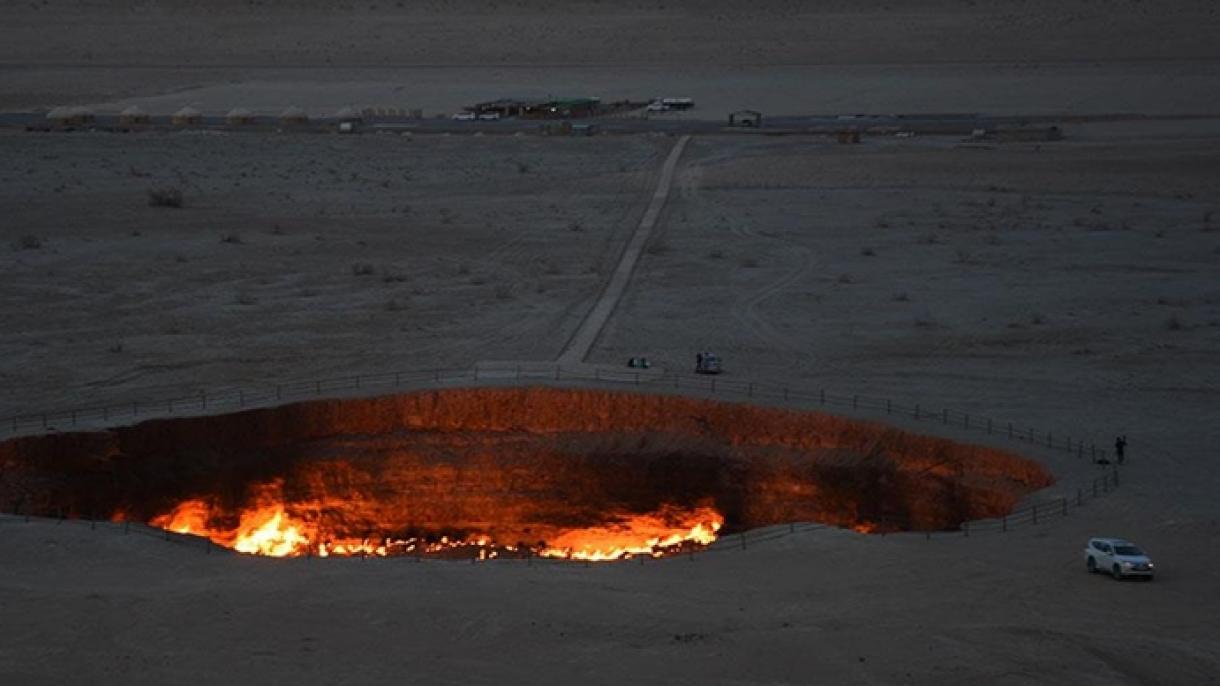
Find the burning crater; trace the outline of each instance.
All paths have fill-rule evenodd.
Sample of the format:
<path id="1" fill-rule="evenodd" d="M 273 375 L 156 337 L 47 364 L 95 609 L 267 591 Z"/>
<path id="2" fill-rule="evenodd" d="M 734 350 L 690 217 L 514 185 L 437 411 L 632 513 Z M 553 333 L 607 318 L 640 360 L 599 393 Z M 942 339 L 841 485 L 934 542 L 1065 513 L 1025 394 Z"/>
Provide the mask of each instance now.
<path id="1" fill-rule="evenodd" d="M 447 390 L 368 399 L 317 401 L 218 416 L 151 421 L 108 431 L 21 438 L 0 443 L 0 507 L 35 514 L 141 521 L 178 532 L 198 534 L 241 552 L 276 556 L 325 555 L 541 556 L 601 560 L 678 551 L 711 543 L 720 533 L 789 522 L 817 521 L 868 531 L 952 529 L 967 520 L 1004 515 L 1026 494 L 1049 484 L 1052 478 L 1036 463 L 1013 454 L 834 416 L 660 395 L 534 388 Z"/>

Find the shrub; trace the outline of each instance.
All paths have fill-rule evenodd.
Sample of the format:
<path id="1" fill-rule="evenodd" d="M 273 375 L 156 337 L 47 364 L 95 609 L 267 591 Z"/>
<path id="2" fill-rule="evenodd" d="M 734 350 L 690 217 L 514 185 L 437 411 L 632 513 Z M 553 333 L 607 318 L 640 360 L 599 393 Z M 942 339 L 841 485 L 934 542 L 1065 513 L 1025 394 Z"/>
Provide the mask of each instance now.
<path id="1" fill-rule="evenodd" d="M 32 250 L 41 249 L 42 243 L 38 237 L 33 235 L 24 235 L 13 242 L 13 248 L 16 250 Z"/>
<path id="2" fill-rule="evenodd" d="M 183 194 L 178 188 L 170 187 L 148 189 L 149 206 L 158 207 L 182 208 L 183 204 Z"/>

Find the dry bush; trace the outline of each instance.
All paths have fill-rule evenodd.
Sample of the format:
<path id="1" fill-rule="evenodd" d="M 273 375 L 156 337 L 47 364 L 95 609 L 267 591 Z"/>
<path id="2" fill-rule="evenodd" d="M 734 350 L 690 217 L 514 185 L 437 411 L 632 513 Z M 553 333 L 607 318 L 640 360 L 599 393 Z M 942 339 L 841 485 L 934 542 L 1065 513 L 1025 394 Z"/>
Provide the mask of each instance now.
<path id="1" fill-rule="evenodd" d="M 910 300 L 909 294 L 904 291 L 897 293 L 893 296 L 893 301 L 904 302 L 909 302 Z"/>
<path id="2" fill-rule="evenodd" d="M 227 233 L 222 235 L 221 242 L 231 244 L 243 244 L 244 242 L 240 234 L 234 233 Z"/>
<path id="3" fill-rule="evenodd" d="M 860 252 L 861 256 L 870 257 L 876 256 L 875 248 L 870 247 L 863 247 Z"/>
<path id="4" fill-rule="evenodd" d="M 153 207 L 158 207 L 181 208 L 183 205 L 183 195 L 180 189 L 173 187 L 166 187 L 164 188 L 152 188 L 148 190 L 149 205 Z"/>
<path id="5" fill-rule="evenodd" d="M 1165 325 L 1166 329 L 1170 331 L 1182 331 L 1185 327 L 1183 323 L 1176 314 L 1167 319 Z"/>
<path id="6" fill-rule="evenodd" d="M 38 237 L 33 235 L 23 235 L 12 243 L 13 249 L 16 250 L 34 250 L 41 249 L 42 243 Z"/>

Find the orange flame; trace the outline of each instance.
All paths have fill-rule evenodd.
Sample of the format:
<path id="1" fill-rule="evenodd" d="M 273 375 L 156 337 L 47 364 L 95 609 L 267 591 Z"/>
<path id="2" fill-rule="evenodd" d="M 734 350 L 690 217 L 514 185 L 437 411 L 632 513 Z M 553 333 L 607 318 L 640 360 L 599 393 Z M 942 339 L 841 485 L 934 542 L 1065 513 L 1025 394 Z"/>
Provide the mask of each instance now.
<path id="1" fill-rule="evenodd" d="M 239 511 L 236 529 L 217 525 L 224 517 L 226 511 L 202 499 L 185 500 L 169 512 L 152 519 L 149 524 L 178 533 L 205 536 L 215 543 L 243 553 L 275 557 L 314 555 L 321 557 L 338 556 L 386 556 L 392 554 L 433 554 L 464 548 L 474 548 L 471 553 L 481 559 L 494 559 L 504 553 L 518 553 L 518 546 L 496 544 L 488 535 L 473 535 L 461 540 L 443 536 L 438 540 L 404 539 L 328 538 L 318 533 L 315 526 L 291 514 L 282 497 L 279 485 L 273 483 L 262 488 L 257 494 L 254 504 Z M 637 555 L 659 556 L 688 545 L 708 545 L 714 541 L 725 520 L 715 509 L 706 506 L 690 509 L 665 505 L 655 512 L 611 517 L 614 521 L 602 526 L 563 530 L 550 541 L 523 552 L 553 558 L 595 561 L 617 560 Z"/>
<path id="2" fill-rule="evenodd" d="M 706 546 L 716 540 L 718 531 L 723 525 L 723 517 L 712 508 L 702 507 L 689 511 L 670 506 L 653 513 L 629 516 L 623 521 L 612 525 L 567 531 L 552 541 L 538 553 L 542 556 L 595 561 L 613 560 L 643 554 L 659 557 L 667 550 L 689 543 Z"/>

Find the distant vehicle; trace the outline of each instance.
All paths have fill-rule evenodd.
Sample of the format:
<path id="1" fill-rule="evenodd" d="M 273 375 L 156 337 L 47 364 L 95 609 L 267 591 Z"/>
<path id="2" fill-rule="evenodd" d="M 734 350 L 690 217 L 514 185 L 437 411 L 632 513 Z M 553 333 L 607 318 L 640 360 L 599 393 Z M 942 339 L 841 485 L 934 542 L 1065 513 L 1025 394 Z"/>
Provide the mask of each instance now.
<path id="1" fill-rule="evenodd" d="M 696 365 L 695 372 L 702 374 L 718 374 L 722 372 L 721 362 L 716 354 L 708 352 L 701 352 L 696 355 Z"/>
<path id="2" fill-rule="evenodd" d="M 341 122 L 338 127 L 338 132 L 342 134 L 350 134 L 355 132 L 355 125 L 351 122 Z"/>
<path id="3" fill-rule="evenodd" d="M 647 369 L 652 367 L 651 363 L 647 357 L 631 357 L 628 361 L 627 366 L 631 368 L 638 368 Z"/>
<path id="4" fill-rule="evenodd" d="M 1147 555 L 1134 544 L 1127 540 L 1114 538 L 1090 538 L 1085 548 L 1086 568 L 1090 573 L 1103 572 L 1109 573 L 1116 579 L 1131 577 L 1143 578 L 1150 581 L 1154 578 L 1154 564 Z"/>
<path id="5" fill-rule="evenodd" d="M 463 121 L 472 121 L 476 120 L 477 116 L 474 112 L 464 111 L 453 114 L 451 117 L 452 120 Z"/>
<path id="6" fill-rule="evenodd" d="M 500 120 L 502 115 L 498 112 L 483 112 L 478 115 L 478 120 L 491 121 Z"/>
<path id="7" fill-rule="evenodd" d="M 692 109 L 695 105 L 693 99 L 689 98 L 659 98 L 652 101 L 646 108 L 649 111 L 679 111 Z"/>

